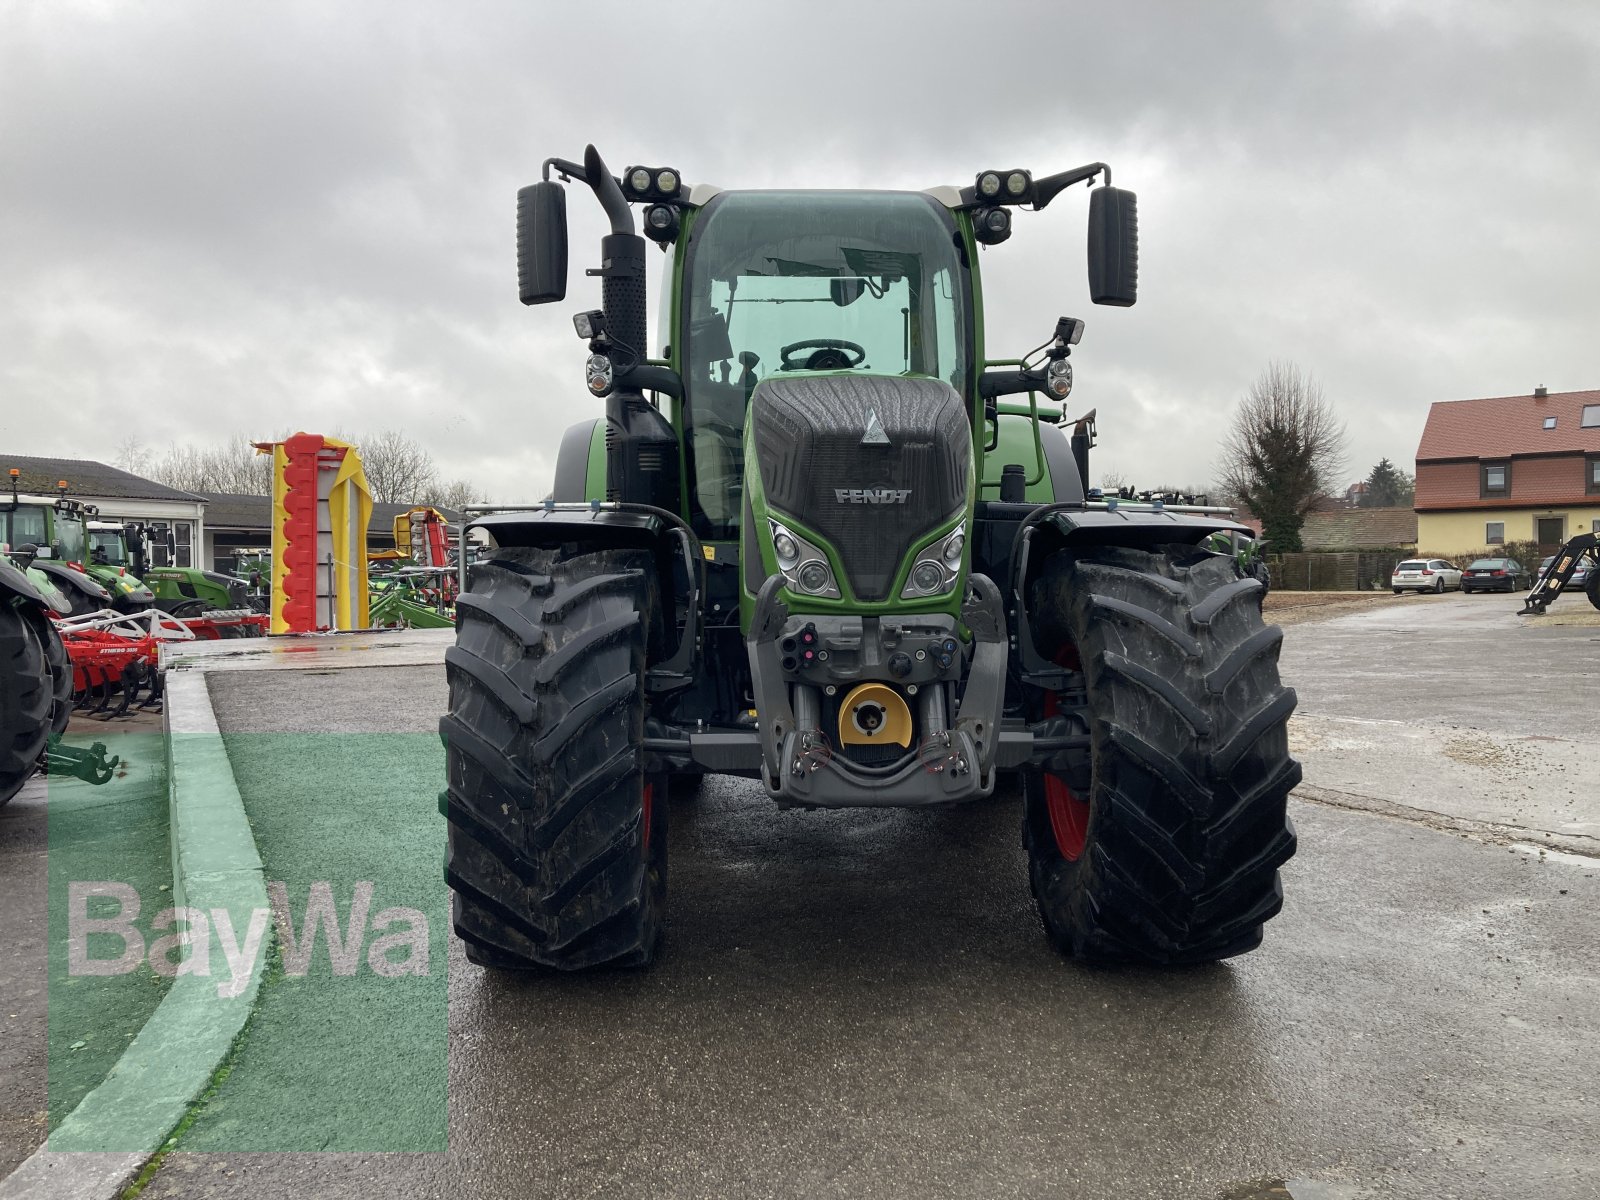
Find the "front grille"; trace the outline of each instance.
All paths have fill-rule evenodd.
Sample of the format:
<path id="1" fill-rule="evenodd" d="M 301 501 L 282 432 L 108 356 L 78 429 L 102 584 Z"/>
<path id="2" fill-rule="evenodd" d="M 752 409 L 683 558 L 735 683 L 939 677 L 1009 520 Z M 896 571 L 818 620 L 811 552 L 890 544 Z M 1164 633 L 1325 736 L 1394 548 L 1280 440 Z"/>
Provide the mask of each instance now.
<path id="1" fill-rule="evenodd" d="M 850 586 L 859 599 L 876 602 L 887 598 L 896 569 L 912 543 L 965 505 L 972 452 L 970 427 L 960 394 L 943 381 L 892 376 L 840 375 L 765 379 L 752 398 L 756 453 L 768 503 L 824 536 L 837 551 Z M 905 503 L 840 503 L 837 490 L 910 489 Z M 873 413 L 889 444 L 862 444 Z"/>

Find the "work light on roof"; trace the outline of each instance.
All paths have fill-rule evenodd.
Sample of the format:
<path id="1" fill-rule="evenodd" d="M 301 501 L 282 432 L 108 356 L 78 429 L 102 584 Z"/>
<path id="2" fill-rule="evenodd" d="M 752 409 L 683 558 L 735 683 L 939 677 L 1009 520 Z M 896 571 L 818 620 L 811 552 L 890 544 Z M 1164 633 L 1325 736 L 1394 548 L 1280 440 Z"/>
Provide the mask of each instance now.
<path id="1" fill-rule="evenodd" d="M 647 237 L 663 245 L 674 240 L 679 232 L 680 224 L 677 211 L 671 204 L 657 203 L 648 207 L 644 213 L 644 232 Z"/>
<path id="2" fill-rule="evenodd" d="M 1008 209 L 1000 207 L 978 209 L 975 213 L 973 219 L 974 234 L 980 242 L 991 245 L 1001 243 L 1009 237 L 1011 230 L 1011 215 Z"/>
<path id="3" fill-rule="evenodd" d="M 672 200 L 678 197 L 682 189 L 682 178 L 674 168 L 629 167 L 622 177 L 623 187 L 628 199 L 633 201 Z"/>

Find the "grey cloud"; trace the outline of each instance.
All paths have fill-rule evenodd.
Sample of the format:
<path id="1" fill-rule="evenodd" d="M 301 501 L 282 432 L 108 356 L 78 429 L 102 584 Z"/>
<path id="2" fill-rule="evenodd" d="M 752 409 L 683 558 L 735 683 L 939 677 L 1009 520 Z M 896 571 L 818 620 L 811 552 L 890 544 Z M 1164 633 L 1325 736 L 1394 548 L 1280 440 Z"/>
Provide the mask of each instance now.
<path id="1" fill-rule="evenodd" d="M 254 7 L 178 3 L 135 9 L 39 3 L 10 8 L 0 63 L 0 231 L 6 287 L 0 297 L 0 444 L 24 452 L 109 451 L 135 410 L 150 439 L 219 437 L 234 430 L 401 425 L 425 437 L 449 474 L 472 476 L 505 500 L 542 492 L 562 426 L 591 410 L 565 311 L 523 310 L 514 299 L 511 216 L 514 193 L 550 154 L 573 156 L 594 139 L 614 162 L 661 161 L 723 186 L 928 186 L 1013 162 L 1046 171 L 1104 157 L 1142 198 L 1143 296 L 1135 310 L 1091 310 L 1083 281 L 1081 191 L 1020 220 L 1016 237 L 983 257 L 992 354 L 1017 353 L 1040 340 L 1061 312 L 1090 320 L 1078 361 L 1079 401 L 1101 411 L 1102 463 L 1146 481 L 1204 481 L 1231 404 L 1269 357 L 1292 358 L 1319 377 L 1350 423 L 1352 467 L 1411 456 L 1430 400 L 1595 384 L 1590 289 L 1600 267 L 1590 214 L 1600 177 L 1591 117 L 1600 107 L 1600 16 L 1582 4 L 1143 5 L 919 4 L 695 5 L 652 20 L 643 6 L 345 4 Z M 574 194 L 572 310 L 593 304 L 599 211 Z"/>

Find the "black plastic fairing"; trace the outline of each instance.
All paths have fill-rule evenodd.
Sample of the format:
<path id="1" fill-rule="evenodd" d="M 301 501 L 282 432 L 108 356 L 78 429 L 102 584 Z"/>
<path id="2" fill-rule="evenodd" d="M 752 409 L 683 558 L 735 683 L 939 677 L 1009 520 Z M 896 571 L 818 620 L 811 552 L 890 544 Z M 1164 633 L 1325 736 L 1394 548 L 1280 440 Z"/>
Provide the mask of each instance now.
<path id="1" fill-rule="evenodd" d="M 774 511 L 792 516 L 831 544 L 838 554 L 855 597 L 871 602 L 885 599 L 902 558 L 918 536 L 928 533 L 966 504 L 972 451 L 970 426 L 962 396 L 943 381 L 923 378 L 842 374 L 768 378 L 758 386 L 751 403 L 755 448 L 766 500 Z"/>

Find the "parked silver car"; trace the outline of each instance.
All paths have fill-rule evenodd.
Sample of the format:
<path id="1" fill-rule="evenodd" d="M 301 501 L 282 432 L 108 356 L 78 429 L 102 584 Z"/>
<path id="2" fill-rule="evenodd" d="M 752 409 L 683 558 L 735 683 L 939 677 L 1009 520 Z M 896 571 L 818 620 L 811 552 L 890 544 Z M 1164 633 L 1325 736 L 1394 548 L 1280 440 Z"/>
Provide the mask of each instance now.
<path id="1" fill-rule="evenodd" d="M 1562 591 L 1585 591 L 1591 567 L 1587 558 L 1580 560 L 1574 568 L 1573 573 Z M 1543 559 L 1529 584 L 1530 588 L 1548 571 L 1555 560 L 1555 556 L 1549 556 Z"/>
<path id="2" fill-rule="evenodd" d="M 1462 571 L 1443 558 L 1405 560 L 1399 563 L 1392 574 L 1391 585 L 1394 593 L 1398 595 L 1407 590 L 1441 593 L 1447 590 L 1457 590 L 1461 587 Z"/>

